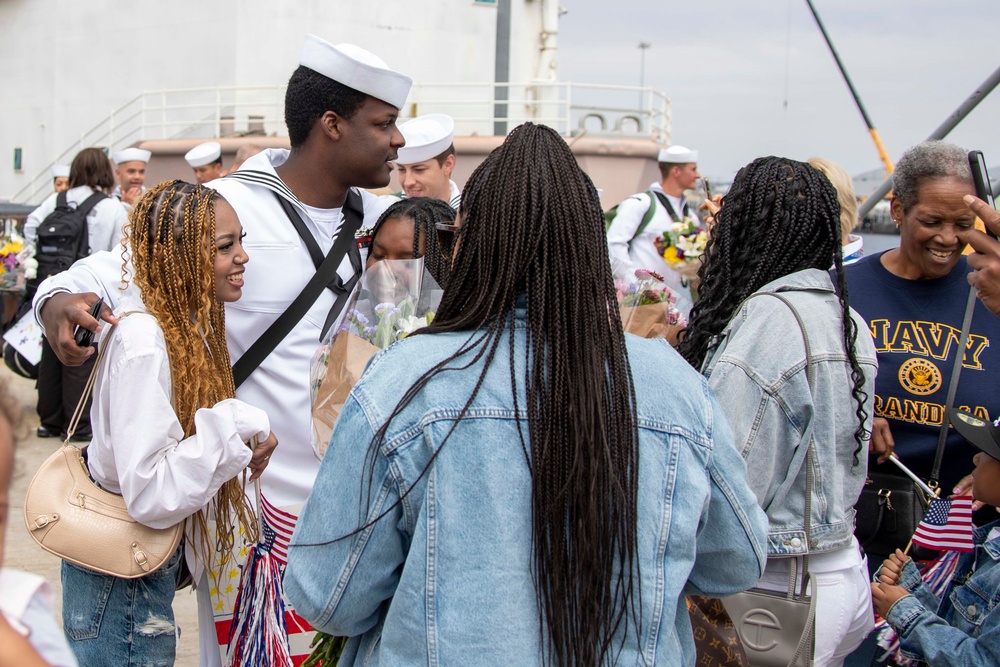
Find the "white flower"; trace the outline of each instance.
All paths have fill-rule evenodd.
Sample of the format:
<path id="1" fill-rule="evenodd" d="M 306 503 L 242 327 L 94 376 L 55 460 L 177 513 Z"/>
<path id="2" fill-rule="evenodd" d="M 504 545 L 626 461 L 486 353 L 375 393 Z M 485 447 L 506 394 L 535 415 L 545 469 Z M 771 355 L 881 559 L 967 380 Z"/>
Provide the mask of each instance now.
<path id="1" fill-rule="evenodd" d="M 707 243 L 707 234 L 702 232 L 693 237 L 680 237 L 676 245 L 683 251 L 685 258 L 695 258 L 699 257 L 704 253 Z"/>
<path id="2" fill-rule="evenodd" d="M 395 322 L 395 328 L 402 333 L 404 337 L 425 326 L 428 324 L 426 317 L 409 316 L 407 317 L 400 317 Z"/>
<path id="3" fill-rule="evenodd" d="M 29 257 L 23 261 L 23 266 L 25 270 L 25 278 L 30 280 L 37 277 L 38 261 L 33 257 Z"/>

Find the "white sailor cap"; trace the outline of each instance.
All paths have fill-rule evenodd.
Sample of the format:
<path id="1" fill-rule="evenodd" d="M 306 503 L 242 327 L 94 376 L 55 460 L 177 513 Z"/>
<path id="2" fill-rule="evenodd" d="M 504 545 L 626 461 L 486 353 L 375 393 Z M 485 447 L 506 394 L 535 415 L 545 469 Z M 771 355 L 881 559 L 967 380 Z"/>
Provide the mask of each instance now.
<path id="1" fill-rule="evenodd" d="M 351 44 L 334 45 L 312 34 L 307 34 L 300 55 L 300 64 L 344 85 L 391 104 L 398 109 L 402 108 L 409 93 L 412 81 L 409 77 L 391 70 L 383 60 L 366 50 Z"/>
<path id="2" fill-rule="evenodd" d="M 449 116 L 442 114 L 427 114 L 403 123 L 398 127 L 406 142 L 405 146 L 398 149 L 398 156 L 396 162 L 403 165 L 409 165 L 429 160 L 441 154 L 453 144 L 454 120 Z"/>
<path id="3" fill-rule="evenodd" d="M 112 154 L 112 159 L 117 166 L 126 162 L 135 161 L 148 162 L 151 156 L 151 151 L 134 147 L 118 151 Z"/>
<path id="4" fill-rule="evenodd" d="M 194 147 L 185 154 L 184 158 L 189 165 L 193 168 L 208 165 L 220 159 L 221 155 L 221 145 L 217 142 L 205 142 Z"/>
<path id="5" fill-rule="evenodd" d="M 689 163 L 696 163 L 698 160 L 698 152 L 679 145 L 674 145 L 667 148 L 660 149 L 657 160 L 660 163 L 682 164 Z"/>
<path id="6" fill-rule="evenodd" d="M 70 165 L 65 165 L 59 164 L 52 167 L 50 171 L 53 178 L 59 178 L 61 177 L 68 178 L 70 173 Z"/>

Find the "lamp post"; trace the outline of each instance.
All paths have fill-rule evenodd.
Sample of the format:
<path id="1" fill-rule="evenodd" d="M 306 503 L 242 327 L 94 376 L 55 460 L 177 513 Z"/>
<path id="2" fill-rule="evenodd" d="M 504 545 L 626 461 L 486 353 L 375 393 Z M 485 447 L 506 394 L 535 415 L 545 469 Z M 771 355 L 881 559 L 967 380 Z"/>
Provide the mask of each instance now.
<path id="1" fill-rule="evenodd" d="M 641 53 L 640 66 L 640 76 L 639 80 L 640 86 L 640 110 L 642 109 L 644 97 L 642 89 L 644 86 L 644 74 L 645 54 L 652 44 L 642 41 L 639 42 L 638 47 Z"/>

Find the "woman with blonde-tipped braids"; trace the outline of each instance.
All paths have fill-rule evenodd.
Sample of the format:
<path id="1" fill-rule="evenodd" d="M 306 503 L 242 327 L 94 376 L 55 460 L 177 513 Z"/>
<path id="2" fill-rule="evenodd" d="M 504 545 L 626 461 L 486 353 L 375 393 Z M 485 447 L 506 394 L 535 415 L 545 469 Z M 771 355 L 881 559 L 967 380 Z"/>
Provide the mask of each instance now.
<path id="1" fill-rule="evenodd" d="M 130 261 L 122 266 L 123 292 L 116 314 L 120 322 L 102 342 L 106 352 L 97 372 L 92 408 L 93 440 L 87 451 L 91 477 L 105 489 L 123 495 L 132 518 L 150 527 L 164 528 L 186 521 L 184 544 L 164 567 L 140 579 L 119 579 L 64 562 L 62 566 L 64 629 L 80 666 L 174 664 L 177 634 L 171 607 L 178 573 L 186 564 L 198 584 L 199 617 L 211 619 L 208 564 L 216 552 L 230 552 L 235 532 L 255 540 L 256 523 L 243 491 L 248 467 L 251 482 L 262 473 L 277 442 L 265 412 L 236 399 L 225 335 L 224 303 L 240 299 L 247 256 L 241 244 L 242 228 L 234 210 L 216 191 L 179 181 L 164 182 L 143 195 L 131 212 L 122 246 L 129 249 Z M 200 630 L 215 635 L 211 621 Z M 253 451 L 247 444 L 255 437 L 258 443 Z M 209 521 L 218 527 L 210 537 Z"/>

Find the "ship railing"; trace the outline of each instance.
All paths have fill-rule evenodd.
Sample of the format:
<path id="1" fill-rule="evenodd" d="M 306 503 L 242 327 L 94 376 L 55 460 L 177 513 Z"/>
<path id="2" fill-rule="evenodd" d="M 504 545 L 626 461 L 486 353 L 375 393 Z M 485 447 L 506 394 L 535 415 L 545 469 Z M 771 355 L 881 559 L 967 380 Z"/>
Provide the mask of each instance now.
<path id="1" fill-rule="evenodd" d="M 446 113 L 456 120 L 455 136 L 503 136 L 520 123 L 530 121 L 551 126 L 565 136 L 617 137 L 649 140 L 668 145 L 671 137 L 671 102 L 663 92 L 648 87 L 533 81 L 521 83 L 415 83 L 400 116 L 400 122 L 426 113 Z M 222 137 L 287 136 L 284 120 L 284 86 L 234 86 L 226 87 L 169 89 L 143 92 L 112 111 L 103 120 L 84 132 L 17 192 L 13 201 L 38 202 L 51 192 L 51 166 L 70 163 L 78 151 L 90 146 L 105 148 L 107 153 L 148 140 L 205 139 Z"/>

